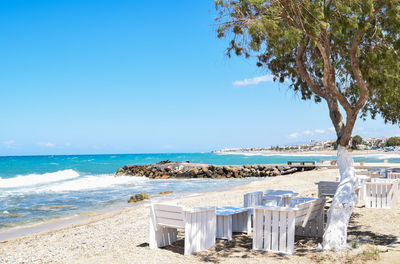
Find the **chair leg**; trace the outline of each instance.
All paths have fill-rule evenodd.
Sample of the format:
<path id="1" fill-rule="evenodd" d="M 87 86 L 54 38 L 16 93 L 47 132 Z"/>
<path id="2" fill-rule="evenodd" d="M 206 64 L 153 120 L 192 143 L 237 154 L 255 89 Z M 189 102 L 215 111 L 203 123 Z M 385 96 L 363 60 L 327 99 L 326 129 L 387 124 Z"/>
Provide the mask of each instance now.
<path id="1" fill-rule="evenodd" d="M 317 237 L 323 237 L 324 231 L 324 207 L 323 205 L 319 213 L 319 214 L 316 218 L 317 233 Z"/>
<path id="2" fill-rule="evenodd" d="M 153 223 L 150 223 L 150 227 L 149 242 L 150 240 L 149 246 L 152 250 L 153 249 L 170 245 L 177 240 L 177 229 L 175 228 L 167 228 L 165 227 L 155 231 Z"/>
<path id="3" fill-rule="evenodd" d="M 247 213 L 247 235 L 251 235 L 252 229 L 252 214 L 249 210 Z"/>

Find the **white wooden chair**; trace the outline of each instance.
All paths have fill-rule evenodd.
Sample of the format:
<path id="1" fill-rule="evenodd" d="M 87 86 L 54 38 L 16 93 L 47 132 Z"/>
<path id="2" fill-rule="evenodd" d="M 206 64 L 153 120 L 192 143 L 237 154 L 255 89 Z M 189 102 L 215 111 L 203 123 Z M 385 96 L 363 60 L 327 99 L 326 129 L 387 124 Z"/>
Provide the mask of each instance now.
<path id="1" fill-rule="evenodd" d="M 362 175 L 356 174 L 357 183 L 357 187 L 356 191 L 357 197 L 359 201 L 364 200 L 365 200 L 366 192 L 366 183 L 370 181 L 371 181 L 371 177 L 366 175 Z"/>
<path id="2" fill-rule="evenodd" d="M 400 181 L 400 173 L 398 172 L 388 172 L 388 177 L 386 178 L 391 179 L 396 179 Z M 399 190 L 400 192 L 400 183 L 398 184 Z"/>
<path id="3" fill-rule="evenodd" d="M 400 173 L 396 172 L 388 172 L 388 177 L 386 178 L 391 179 L 399 179 L 400 181 Z"/>
<path id="4" fill-rule="evenodd" d="M 296 236 L 313 237 L 322 237 L 324 233 L 324 207 L 327 199 L 321 198 L 299 197 L 293 197 L 291 201 L 291 207 L 297 208 L 296 218 L 295 225 L 296 225 L 295 232 Z"/>
<path id="5" fill-rule="evenodd" d="M 287 203 L 283 204 L 282 202 L 282 198 L 277 196 L 265 195 L 264 194 L 262 202 L 263 201 L 261 205 L 266 206 L 279 206 L 277 207 L 284 206 L 285 208 L 286 204 Z"/>
<path id="6" fill-rule="evenodd" d="M 289 207 L 290 203 L 292 197 L 297 195 L 299 194 L 289 190 L 273 190 L 269 189 L 264 192 L 263 203 L 263 205 L 278 206 Z"/>
<path id="7" fill-rule="evenodd" d="M 335 194 L 337 189 L 340 182 L 336 181 L 321 181 L 316 183 L 314 183 L 318 185 L 318 197 L 320 198 L 333 197 Z M 356 196 L 357 194 L 358 201 L 363 200 L 364 200 L 365 196 L 365 182 L 370 179 L 370 176 L 362 175 L 356 175 L 357 181 L 355 190 Z"/>
<path id="8" fill-rule="evenodd" d="M 318 185 L 318 197 L 320 198 L 324 198 L 328 196 L 334 196 L 340 182 L 336 181 L 321 181 L 316 183 L 314 183 Z"/>
<path id="9" fill-rule="evenodd" d="M 256 191 L 258 192 L 254 192 L 246 193 L 244 195 L 244 207 L 253 207 L 263 205 L 263 192 L 261 191 Z"/>
<path id="10" fill-rule="evenodd" d="M 366 208 L 379 208 L 390 209 L 392 204 L 393 203 L 397 202 L 398 198 L 399 188 L 399 180 L 391 179 L 371 179 L 371 182 L 366 182 L 366 191 L 365 204 Z"/>
<path id="11" fill-rule="evenodd" d="M 216 237 L 216 207 L 200 207 L 189 209 L 176 205 L 170 204 L 152 204 L 150 208 L 150 241 L 149 245 L 151 249 L 167 246 L 171 244 L 177 240 L 177 229 L 184 229 L 185 236 L 184 249 L 184 254 L 186 255 L 207 249 L 215 245 Z"/>
<path id="12" fill-rule="evenodd" d="M 380 176 L 380 171 L 360 171 L 358 174 L 370 176 L 372 178 L 379 178 Z"/>
<path id="13" fill-rule="evenodd" d="M 244 207 L 251 207 L 267 205 L 270 206 L 288 206 L 290 202 L 290 198 L 298 194 L 291 191 L 281 190 L 268 190 L 264 192 L 260 191 L 255 192 L 247 193 L 244 194 Z"/>
<path id="14" fill-rule="evenodd" d="M 320 237 L 323 235 L 324 227 L 324 209 L 325 199 L 305 198 L 296 197 L 292 199 L 292 207 L 275 207 L 259 206 L 255 208 L 254 215 L 253 249 L 258 250 L 269 251 L 277 253 L 293 254 L 294 250 L 294 245 L 295 235 L 306 236 Z"/>

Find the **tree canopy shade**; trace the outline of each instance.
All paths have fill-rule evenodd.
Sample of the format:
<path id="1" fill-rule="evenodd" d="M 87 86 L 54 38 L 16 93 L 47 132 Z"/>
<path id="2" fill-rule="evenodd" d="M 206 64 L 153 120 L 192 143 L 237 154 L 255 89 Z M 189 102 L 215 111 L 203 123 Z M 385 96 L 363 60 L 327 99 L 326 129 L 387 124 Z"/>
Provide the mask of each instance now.
<path id="1" fill-rule="evenodd" d="M 313 99 L 318 103 L 324 98 L 329 107 L 330 115 L 338 137 L 338 143 L 342 146 L 348 146 L 357 116 L 365 118 L 369 113 L 373 119 L 379 113 L 387 123 L 400 124 L 400 0 L 350 0 L 338 1 L 326 0 L 322 1 L 308 0 L 216 0 L 215 4 L 219 15 L 216 19 L 218 24 L 218 37 L 230 38 L 227 54 L 231 56 L 232 52 L 239 56 L 256 57 L 258 66 L 267 68 L 274 76 L 275 80 L 289 83 L 290 87 L 301 94 L 302 100 Z M 339 105 L 344 109 L 345 114 L 341 113 Z M 345 122 L 343 116 L 347 117 Z"/>
<path id="2" fill-rule="evenodd" d="M 233 51 L 237 56 L 256 57 L 258 66 L 267 68 L 279 82 L 288 82 L 291 88 L 300 93 L 304 100 L 313 99 L 317 102 L 326 100 L 329 110 L 329 114 L 336 132 L 338 147 L 337 164 L 340 174 L 340 181 L 328 212 L 327 224 L 322 244 L 324 249 L 345 249 L 347 245 L 347 226 L 357 201 L 355 190 L 357 182 L 352 156 L 347 151 L 354 125 L 358 116 L 365 117 L 369 114 L 374 118 L 379 113 L 387 123 L 400 124 L 400 0 L 224 0 L 214 0 L 219 14 L 217 36 L 231 38 L 227 50 L 229 57 Z"/>

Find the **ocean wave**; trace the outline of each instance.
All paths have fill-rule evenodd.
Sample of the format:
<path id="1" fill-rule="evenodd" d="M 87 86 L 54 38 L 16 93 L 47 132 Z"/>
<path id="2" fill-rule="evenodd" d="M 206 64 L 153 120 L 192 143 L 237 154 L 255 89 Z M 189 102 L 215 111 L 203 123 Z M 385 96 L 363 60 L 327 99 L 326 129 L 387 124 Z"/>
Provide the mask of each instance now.
<path id="1" fill-rule="evenodd" d="M 80 178 L 51 185 L 43 186 L 35 190 L 35 192 L 65 192 L 87 190 L 101 189 L 108 188 L 118 186 L 128 185 L 132 185 L 131 188 L 135 186 L 144 186 L 148 179 L 144 177 L 120 176 L 116 177 L 112 175 L 107 174 L 105 175 L 85 176 Z"/>
<path id="2" fill-rule="evenodd" d="M 15 188 L 31 186 L 50 183 L 58 182 L 76 178 L 80 177 L 79 173 L 71 169 L 66 170 L 62 170 L 55 172 L 50 173 L 38 174 L 19 175 L 15 177 L 11 178 L 4 179 L 0 178 L 0 190 L 3 188 Z"/>
<path id="3" fill-rule="evenodd" d="M 121 187 L 125 186 L 131 188 L 133 190 L 143 188 L 148 185 L 149 178 L 143 177 L 120 176 L 116 177 L 110 174 L 81 176 L 77 177 L 58 181 L 46 182 L 42 181 L 42 184 L 33 186 L 25 185 L 18 186 L 9 184 L 7 185 L 15 188 L 10 188 L 3 190 L 0 199 L 12 195 L 21 195 L 53 193 L 63 193 L 88 190 L 88 191 L 95 190 L 100 190 L 110 188 Z"/>

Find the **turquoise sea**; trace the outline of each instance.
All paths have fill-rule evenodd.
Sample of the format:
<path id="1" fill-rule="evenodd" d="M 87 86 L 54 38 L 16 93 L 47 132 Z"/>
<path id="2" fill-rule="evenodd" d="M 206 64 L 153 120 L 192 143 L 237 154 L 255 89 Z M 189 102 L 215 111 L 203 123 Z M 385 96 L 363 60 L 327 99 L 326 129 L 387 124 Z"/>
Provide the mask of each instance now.
<path id="1" fill-rule="evenodd" d="M 152 164 L 163 160 L 180 161 L 189 161 L 193 163 L 218 164 L 222 165 L 245 164 L 260 164 L 285 163 L 290 160 L 309 160 L 334 159 L 334 156 L 313 155 L 307 156 L 269 155 L 264 156 L 242 155 L 227 155 L 211 153 L 180 153 L 178 154 L 146 154 L 74 155 L 40 156 L 6 156 L 0 157 L 0 230 L 27 224 L 37 223 L 48 219 L 76 215 L 83 212 L 105 209 L 124 205 L 133 193 L 145 191 L 154 197 L 161 191 L 170 190 L 174 191 L 174 195 L 162 197 L 167 198 L 188 193 L 195 193 L 227 189 L 239 185 L 258 180 L 257 178 L 211 180 L 207 179 L 173 180 L 151 180 L 141 177 L 112 177 L 113 173 L 120 167 L 129 164 Z M 391 162 L 400 162 L 400 157 L 393 155 L 374 155 L 365 157 L 354 157 L 355 161 L 363 160 L 367 162 L 382 162 L 383 159 L 387 159 Z"/>

